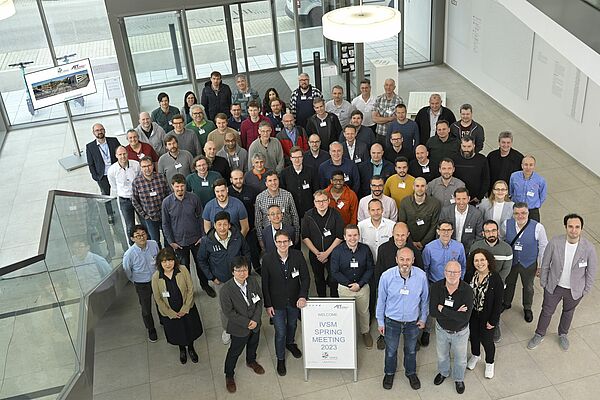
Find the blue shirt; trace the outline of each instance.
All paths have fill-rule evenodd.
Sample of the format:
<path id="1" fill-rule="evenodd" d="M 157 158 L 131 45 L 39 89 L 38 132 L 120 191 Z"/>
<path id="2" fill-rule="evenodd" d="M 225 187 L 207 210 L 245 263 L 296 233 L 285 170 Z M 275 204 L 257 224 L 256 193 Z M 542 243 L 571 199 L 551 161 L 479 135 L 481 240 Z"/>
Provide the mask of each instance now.
<path id="1" fill-rule="evenodd" d="M 437 239 L 427 244 L 424 249 L 422 254 L 424 266 L 424 269 L 430 282 L 436 282 L 445 278 L 444 273 L 444 269 L 448 261 L 458 261 L 461 266 L 461 279 L 464 278 L 466 267 L 466 259 L 464 247 L 461 243 L 453 239 L 450 240 L 447 246 L 443 246 L 441 240 Z"/>
<path id="2" fill-rule="evenodd" d="M 205 221 L 210 221 L 213 225 L 216 214 L 221 211 L 225 211 L 229 213 L 230 217 L 230 222 L 239 229 L 241 229 L 240 220 L 247 219 L 248 215 L 246 208 L 240 200 L 229 195 L 227 204 L 224 208 L 220 206 L 216 198 L 209 201 L 206 205 L 203 212 L 202 217 Z"/>
<path id="3" fill-rule="evenodd" d="M 123 259 L 123 268 L 127 277 L 131 282 L 138 283 L 147 283 L 151 282 L 152 275 L 156 270 L 155 260 L 159 250 L 157 242 L 153 240 L 147 240 L 146 248 L 142 249 L 136 243 L 125 252 Z"/>
<path id="4" fill-rule="evenodd" d="M 399 266 L 395 266 L 385 271 L 382 275 L 379 282 L 376 312 L 376 316 L 379 326 L 385 326 L 385 316 L 395 321 L 404 322 L 427 321 L 429 303 L 429 291 L 426 273 L 418 267 L 412 267 L 409 277 L 405 280 L 400 274 Z"/>
<path id="5" fill-rule="evenodd" d="M 344 286 L 348 286 L 352 283 L 358 283 L 361 288 L 369 282 L 374 272 L 374 267 L 372 253 L 368 246 L 359 242 L 354 253 L 345 242 L 335 248 L 331 254 L 330 261 L 331 274 L 336 282 Z"/>
<path id="6" fill-rule="evenodd" d="M 342 164 L 338 166 L 334 165 L 331 159 L 324 162 L 319 166 L 318 172 L 320 179 L 321 188 L 323 189 L 329 186 L 332 173 L 338 170 L 342 171 L 344 174 L 345 184 L 349 186 L 355 193 L 359 193 L 360 187 L 360 175 L 356 163 L 348 159 L 344 158 L 342 160 Z"/>
<path id="7" fill-rule="evenodd" d="M 547 189 L 545 179 L 535 172 L 534 171 L 529 179 L 525 179 L 523 171 L 518 171 L 511 174 L 509 191 L 513 202 L 524 202 L 528 204 L 528 208 L 531 209 L 540 208 L 547 197 Z"/>

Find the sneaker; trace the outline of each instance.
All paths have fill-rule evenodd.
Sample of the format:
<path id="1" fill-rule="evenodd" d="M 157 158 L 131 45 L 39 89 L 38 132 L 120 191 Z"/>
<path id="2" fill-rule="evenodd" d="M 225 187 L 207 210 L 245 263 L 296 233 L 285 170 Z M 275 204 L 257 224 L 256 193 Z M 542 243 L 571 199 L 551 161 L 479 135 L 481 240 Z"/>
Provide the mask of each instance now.
<path id="1" fill-rule="evenodd" d="M 155 328 L 153 328 L 148 330 L 148 340 L 153 343 L 157 342 L 158 338 L 157 336 L 157 332 Z"/>
<path id="2" fill-rule="evenodd" d="M 494 375 L 494 363 L 486 363 L 485 372 L 484 374 L 485 378 L 490 379 L 492 379 Z"/>
<path id="3" fill-rule="evenodd" d="M 528 343 L 527 346 L 528 349 L 531 350 L 535 349 L 544 339 L 544 337 L 536 333 L 535 333 Z"/>
<path id="4" fill-rule="evenodd" d="M 502 340 L 500 325 L 497 325 L 494 329 L 493 335 L 493 339 L 494 343 L 497 343 L 501 342 L 501 338 Z"/>
<path id="5" fill-rule="evenodd" d="M 368 332 L 363 334 L 362 335 L 363 341 L 366 348 L 367 349 L 372 349 L 373 345 L 373 339 L 370 333 Z"/>
<path id="6" fill-rule="evenodd" d="M 225 345 L 229 345 L 231 342 L 231 338 L 230 334 L 225 331 L 223 331 L 222 334 L 222 343 Z"/>
<path id="7" fill-rule="evenodd" d="M 569 347 L 570 344 L 566 334 L 560 334 L 558 338 L 560 348 L 564 351 L 566 351 L 570 348 Z"/>
<path id="8" fill-rule="evenodd" d="M 385 339 L 383 335 L 379 335 L 378 339 L 377 340 L 377 349 L 380 350 L 384 350 L 386 346 L 385 343 Z"/>
<path id="9" fill-rule="evenodd" d="M 410 383 L 410 385 L 413 390 L 417 390 L 420 389 L 421 385 L 420 381 L 417 375 L 415 374 L 414 374 L 407 376 L 407 377 Z"/>
<path id="10" fill-rule="evenodd" d="M 469 370 L 473 370 L 478 362 L 481 358 L 480 356 L 473 356 L 475 355 L 471 356 L 469 360 L 468 359 L 467 367 Z"/>
<path id="11" fill-rule="evenodd" d="M 383 387 L 384 389 L 389 390 L 392 388 L 395 374 L 385 374 L 383 380 Z"/>

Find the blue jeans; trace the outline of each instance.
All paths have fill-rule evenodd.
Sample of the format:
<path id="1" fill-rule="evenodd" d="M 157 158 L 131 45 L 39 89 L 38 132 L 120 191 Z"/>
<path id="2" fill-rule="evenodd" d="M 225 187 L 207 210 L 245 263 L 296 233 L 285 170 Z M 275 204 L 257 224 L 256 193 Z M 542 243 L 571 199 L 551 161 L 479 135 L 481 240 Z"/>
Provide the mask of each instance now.
<path id="1" fill-rule="evenodd" d="M 402 334 L 404 338 L 404 346 L 403 351 L 404 355 L 404 359 L 403 363 L 405 371 L 405 375 L 408 376 L 416 374 L 416 345 L 419 334 L 419 329 L 416 324 L 416 321 L 410 322 L 399 322 L 386 317 L 385 320 L 385 342 L 386 346 L 385 353 L 384 371 L 386 375 L 395 374 L 397 367 L 397 356 L 400 338 Z"/>
<path id="2" fill-rule="evenodd" d="M 276 356 L 278 360 L 285 360 L 285 355 L 286 345 L 295 343 L 295 334 L 297 326 L 297 322 L 300 312 L 300 311 L 297 307 L 288 305 L 285 309 L 276 309 L 273 318 L 273 323 L 275 330 L 275 344 Z"/>
<path id="3" fill-rule="evenodd" d="M 148 219 L 143 219 L 143 223 L 148 231 L 149 236 L 151 240 L 155 240 L 159 246 L 160 247 L 162 247 L 160 239 L 161 223 L 161 221 L 155 221 Z"/>
<path id="4" fill-rule="evenodd" d="M 463 330 L 453 333 L 444 330 L 436 321 L 436 345 L 438 364 L 438 372 L 445 377 L 450 377 L 450 352 L 454 359 L 452 370 L 452 375 L 455 382 L 460 382 L 464 381 L 464 376 L 467 363 L 467 348 L 469 336 L 469 329 L 467 325 Z"/>

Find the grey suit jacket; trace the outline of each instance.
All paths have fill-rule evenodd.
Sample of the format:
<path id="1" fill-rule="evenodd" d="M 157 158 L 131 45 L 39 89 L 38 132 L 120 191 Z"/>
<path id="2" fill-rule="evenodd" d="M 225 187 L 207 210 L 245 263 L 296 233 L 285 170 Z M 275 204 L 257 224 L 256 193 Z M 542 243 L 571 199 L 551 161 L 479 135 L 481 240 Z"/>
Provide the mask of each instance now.
<path id="1" fill-rule="evenodd" d="M 493 206 L 486 196 L 480 203 L 477 207 L 481 211 L 483 215 L 484 221 L 489 220 L 493 220 Z M 503 222 L 513 217 L 513 208 L 514 202 L 510 201 L 506 201 L 503 205 L 501 216 L 499 221 L 497 221 L 499 228 Z"/>
<path id="2" fill-rule="evenodd" d="M 483 223 L 483 217 L 480 211 L 475 207 L 469 204 L 467 214 L 462 230 L 461 242 L 465 249 L 465 253 L 468 254 L 472 243 L 478 240 L 482 239 Z M 444 221 L 442 220 L 450 221 L 455 229 L 452 238 L 456 240 L 456 232 L 455 205 L 450 205 L 443 207 L 439 217 L 439 221 Z"/>
<path id="3" fill-rule="evenodd" d="M 571 269 L 570 280 L 571 291 L 572 297 L 576 300 L 589 292 L 593 285 L 598 266 L 597 257 L 594 245 L 585 238 L 581 237 L 574 256 Z M 550 240 L 544 252 L 542 262 L 540 280 L 542 287 L 550 293 L 553 293 L 559 283 L 564 266 L 566 235 L 561 235 L 555 237 Z"/>
<path id="4" fill-rule="evenodd" d="M 261 315 L 263 307 L 262 290 L 258 281 L 254 276 L 248 276 L 246 293 L 248 302 L 244 300 L 243 294 L 240 288 L 236 283 L 234 278 L 229 280 L 223 284 L 220 293 L 220 299 L 221 309 L 227 320 L 227 332 L 232 335 L 238 337 L 244 337 L 249 335 L 251 331 L 248 329 L 248 325 L 251 320 L 257 322 L 257 326 L 253 331 L 258 332 L 261 325 Z M 258 295 L 260 300 L 255 303 L 252 301 L 253 295 Z"/>

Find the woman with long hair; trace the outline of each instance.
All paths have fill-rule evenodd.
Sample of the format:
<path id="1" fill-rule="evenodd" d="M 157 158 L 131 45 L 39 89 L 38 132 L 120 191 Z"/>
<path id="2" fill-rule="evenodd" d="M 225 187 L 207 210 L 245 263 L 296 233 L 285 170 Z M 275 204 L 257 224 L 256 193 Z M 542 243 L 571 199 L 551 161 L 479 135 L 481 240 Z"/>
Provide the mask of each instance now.
<path id="1" fill-rule="evenodd" d="M 184 96 L 184 103 L 182 109 L 184 116 L 185 120 L 185 124 L 187 124 L 192 121 L 191 115 L 190 112 L 190 107 L 195 104 L 199 104 L 196 96 L 194 92 L 192 91 L 187 91 Z"/>
<path id="2" fill-rule="evenodd" d="M 499 227 L 503 225 L 501 224 L 508 219 L 512 218 L 514 201 L 513 203 L 509 198 L 508 185 L 504 180 L 499 180 L 493 183 L 491 194 L 482 200 L 478 207 L 484 216 L 484 220 L 492 219 L 497 223 Z"/>
<path id="3" fill-rule="evenodd" d="M 263 98 L 262 110 L 262 114 L 266 116 L 268 113 L 272 112 L 270 105 L 271 100 L 275 99 L 279 99 L 281 103 L 282 107 L 282 114 L 286 114 L 286 105 L 284 101 L 280 97 L 276 89 L 274 88 L 268 88 Z"/>

